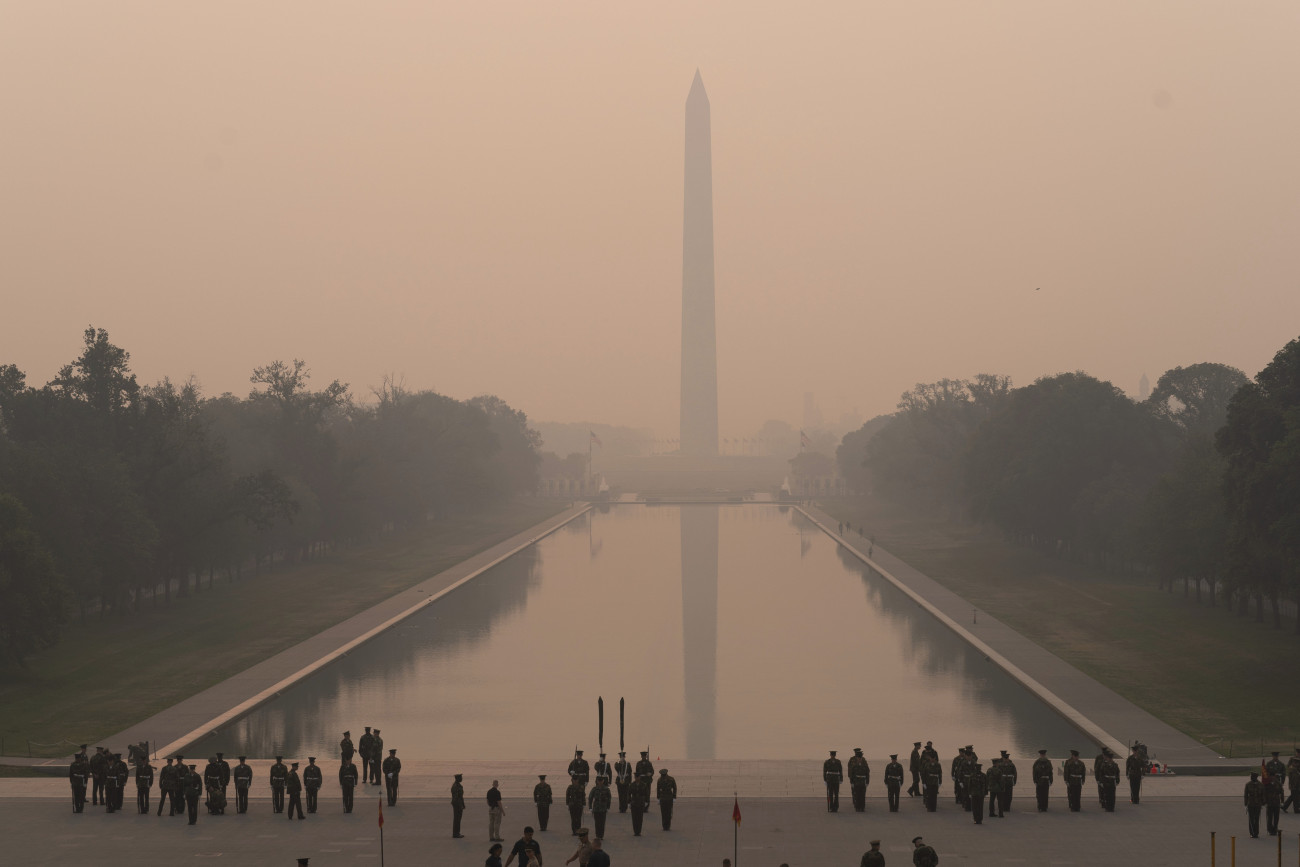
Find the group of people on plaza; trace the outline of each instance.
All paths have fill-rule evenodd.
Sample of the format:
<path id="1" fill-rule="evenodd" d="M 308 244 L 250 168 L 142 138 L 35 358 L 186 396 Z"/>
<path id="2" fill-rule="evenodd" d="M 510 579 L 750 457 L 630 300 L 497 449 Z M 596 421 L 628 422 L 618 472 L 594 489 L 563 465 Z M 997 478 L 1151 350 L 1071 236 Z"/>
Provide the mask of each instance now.
<path id="1" fill-rule="evenodd" d="M 1272 758 L 1263 764 L 1262 773 L 1252 772 L 1244 790 L 1244 801 L 1248 816 L 1248 825 L 1250 836 L 1256 839 L 1259 835 L 1259 820 L 1261 811 L 1265 811 L 1267 834 L 1273 837 L 1279 833 L 1280 814 L 1286 812 L 1289 806 L 1296 813 L 1300 813 L 1300 747 L 1296 747 L 1294 756 L 1284 765 L 1280 759 L 1280 751 L 1272 751 Z M 1283 801 L 1283 784 L 1285 780 L 1289 789 L 1289 795 Z"/>

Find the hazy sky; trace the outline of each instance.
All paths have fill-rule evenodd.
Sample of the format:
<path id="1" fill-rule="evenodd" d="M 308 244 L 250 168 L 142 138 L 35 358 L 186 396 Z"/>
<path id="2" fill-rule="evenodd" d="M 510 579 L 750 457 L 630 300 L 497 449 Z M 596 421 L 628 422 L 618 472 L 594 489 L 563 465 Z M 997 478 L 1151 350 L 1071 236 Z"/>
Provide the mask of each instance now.
<path id="1" fill-rule="evenodd" d="M 1041 375 L 1080 368 L 1135 392 L 1138 376 L 1200 361 L 1230 362 L 1253 376 L 1300 328 L 1300 3 L 1181 0 L 795 2 L 569 2 L 565 0 L 308 2 L 0 0 L 0 363 L 15 362 L 39 385 L 76 354 L 86 324 L 108 328 L 144 381 L 195 374 L 209 393 L 247 393 L 251 368 L 278 358 L 306 358 L 318 380 L 343 379 L 362 395 L 387 372 L 461 398 L 492 391 L 538 420 L 586 420 L 650 426 L 677 434 L 684 100 L 698 65 L 712 101 L 721 434 L 748 435 L 766 418 L 800 419 L 803 393 L 811 389 L 829 419 L 855 407 L 865 416 L 892 409 L 900 393 L 920 381 L 998 371 L 1024 385 Z"/>

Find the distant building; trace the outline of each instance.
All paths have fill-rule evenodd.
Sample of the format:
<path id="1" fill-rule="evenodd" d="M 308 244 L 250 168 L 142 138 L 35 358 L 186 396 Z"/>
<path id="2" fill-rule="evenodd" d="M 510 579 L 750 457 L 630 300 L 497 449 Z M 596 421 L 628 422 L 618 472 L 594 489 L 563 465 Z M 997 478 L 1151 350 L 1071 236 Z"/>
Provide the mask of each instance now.
<path id="1" fill-rule="evenodd" d="M 1140 402 L 1144 402 L 1149 398 L 1151 391 L 1149 380 L 1144 372 L 1140 379 L 1138 389 L 1138 398 Z"/>

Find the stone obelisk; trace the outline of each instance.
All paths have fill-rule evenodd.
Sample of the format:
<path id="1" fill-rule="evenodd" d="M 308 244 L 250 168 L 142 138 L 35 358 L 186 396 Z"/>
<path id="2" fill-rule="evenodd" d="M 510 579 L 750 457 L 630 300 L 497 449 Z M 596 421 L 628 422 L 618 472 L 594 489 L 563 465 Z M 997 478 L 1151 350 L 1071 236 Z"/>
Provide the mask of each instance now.
<path id="1" fill-rule="evenodd" d="M 680 451 L 685 456 L 716 456 L 718 452 L 717 367 L 716 350 L 713 222 L 711 158 L 710 106 L 700 74 L 697 70 L 686 102 L 682 295 Z"/>

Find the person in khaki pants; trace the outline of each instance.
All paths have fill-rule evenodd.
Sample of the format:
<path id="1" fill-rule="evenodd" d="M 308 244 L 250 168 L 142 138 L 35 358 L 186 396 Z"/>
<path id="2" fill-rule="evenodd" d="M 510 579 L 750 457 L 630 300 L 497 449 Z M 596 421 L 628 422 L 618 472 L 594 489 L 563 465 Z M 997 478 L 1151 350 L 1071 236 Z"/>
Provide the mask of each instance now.
<path id="1" fill-rule="evenodd" d="M 492 786 L 487 793 L 487 802 L 489 810 L 489 820 L 490 842 L 505 842 L 500 836 L 501 822 L 505 812 L 501 794 L 498 788 L 499 784 L 498 780 L 493 780 Z"/>

